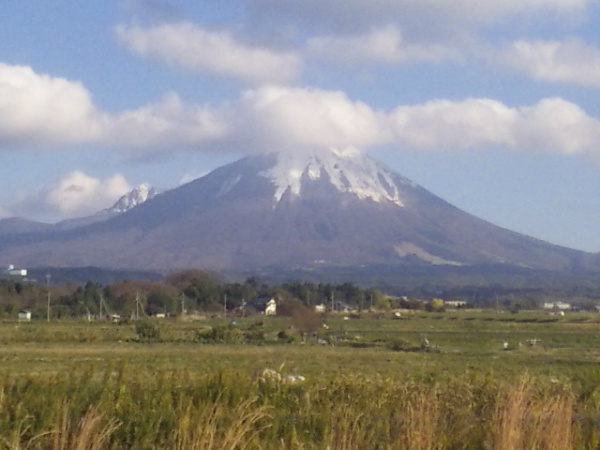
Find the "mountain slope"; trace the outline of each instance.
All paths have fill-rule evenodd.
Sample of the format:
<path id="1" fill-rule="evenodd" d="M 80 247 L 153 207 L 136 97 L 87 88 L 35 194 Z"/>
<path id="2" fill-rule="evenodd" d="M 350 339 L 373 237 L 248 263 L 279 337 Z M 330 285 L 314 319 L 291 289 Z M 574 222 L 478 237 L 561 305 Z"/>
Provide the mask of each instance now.
<path id="1" fill-rule="evenodd" d="M 155 197 L 159 193 L 158 190 L 146 183 L 143 183 L 121 197 L 112 207 L 105 210 L 102 212 L 109 213 L 121 213 L 126 212 L 147 201 Z"/>
<path id="2" fill-rule="evenodd" d="M 138 186 L 118 199 L 112 206 L 90 216 L 69 219 L 53 224 L 32 221 L 18 217 L 5 218 L 0 220 L 0 240 L 9 236 L 20 235 L 25 234 L 30 236 L 43 232 L 48 232 L 67 231 L 110 219 L 137 206 L 154 197 L 159 193 L 157 189 L 145 183 Z"/>
<path id="3" fill-rule="evenodd" d="M 0 234 L 0 257 L 22 265 L 79 266 L 90 265 L 141 269 L 168 270 L 193 266 L 215 269 L 243 269 L 339 266 L 357 266 L 373 264 L 444 264 L 457 265 L 502 264 L 554 270 L 595 267 L 597 263 L 593 255 L 556 246 L 500 228 L 461 211 L 405 178 L 370 159 L 357 154 L 326 152 L 321 154 L 252 156 L 218 169 L 204 177 L 155 197 L 130 210 L 104 221 L 52 233 L 26 233 L 21 239 L 5 241 Z"/>

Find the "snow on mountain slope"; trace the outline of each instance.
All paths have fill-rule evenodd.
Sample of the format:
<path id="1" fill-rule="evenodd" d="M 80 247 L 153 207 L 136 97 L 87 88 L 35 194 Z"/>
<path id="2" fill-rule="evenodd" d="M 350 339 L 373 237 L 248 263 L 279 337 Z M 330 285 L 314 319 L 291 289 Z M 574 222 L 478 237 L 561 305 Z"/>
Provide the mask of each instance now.
<path id="1" fill-rule="evenodd" d="M 117 200 L 113 206 L 102 210 L 93 215 L 89 216 L 65 220 L 60 222 L 55 225 L 55 229 L 66 231 L 101 222 L 106 221 L 120 214 L 128 211 L 154 197 L 158 194 L 158 190 L 147 184 L 141 184 Z"/>
<path id="2" fill-rule="evenodd" d="M 261 175 L 271 180 L 275 186 L 274 203 L 278 203 L 287 191 L 296 196 L 301 194 L 303 181 L 307 179 L 312 180 L 327 177 L 333 186 L 339 191 L 353 194 L 362 199 L 370 199 L 376 202 L 389 201 L 401 207 L 404 206 L 398 188 L 395 183 L 392 173 L 374 161 L 355 150 L 350 149 L 345 151 L 331 150 L 330 152 L 286 154 L 277 154 L 277 165 L 261 173 Z M 403 183 L 413 185 L 408 179 L 401 178 Z"/>
<path id="3" fill-rule="evenodd" d="M 125 212 L 139 205 L 156 196 L 159 193 L 156 189 L 148 184 L 145 183 L 138 186 L 128 193 L 124 195 L 110 208 L 108 208 L 107 212 L 112 213 L 120 213 Z"/>

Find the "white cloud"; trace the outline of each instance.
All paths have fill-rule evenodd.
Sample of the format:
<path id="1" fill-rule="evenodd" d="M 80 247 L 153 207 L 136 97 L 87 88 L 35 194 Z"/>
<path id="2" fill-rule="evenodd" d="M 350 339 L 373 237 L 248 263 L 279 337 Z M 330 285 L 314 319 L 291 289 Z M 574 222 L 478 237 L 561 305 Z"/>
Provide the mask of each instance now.
<path id="1" fill-rule="evenodd" d="M 396 145 L 403 148 L 457 150 L 499 147 L 521 151 L 539 151 L 600 156 L 600 122 L 576 105 L 560 98 L 549 98 L 532 105 L 511 108 L 496 99 L 474 98 L 461 101 L 437 100 L 415 105 L 402 105 L 391 111 L 378 110 L 363 102 L 352 100 L 343 92 L 317 89 L 265 86 L 243 92 L 237 100 L 217 105 L 186 104 L 175 94 L 166 95 L 161 102 L 116 114 L 103 113 L 94 106 L 86 89 L 79 83 L 35 73 L 29 68 L 0 65 L 0 76 L 0 145 L 10 148 L 16 143 L 34 145 L 38 148 L 88 143 L 137 153 L 162 152 L 183 149 L 191 151 L 227 151 L 235 153 L 352 147 L 367 149 L 384 145 Z M 82 189 L 70 197 L 59 189 L 45 202 L 68 213 L 68 207 L 92 188 L 92 180 L 80 177 Z"/>
<path id="2" fill-rule="evenodd" d="M 600 121 L 588 115 L 577 105 L 560 98 L 547 98 L 533 105 L 510 107 L 497 100 L 482 98 L 472 98 L 461 101 L 435 100 L 421 104 L 400 106 L 389 112 L 376 110 L 364 103 L 350 100 L 345 93 L 314 89 L 271 87 L 245 91 L 239 102 L 232 106 L 228 120 L 234 125 L 235 134 L 226 138 L 226 146 L 261 151 L 297 151 L 302 149 L 343 148 L 353 147 L 365 150 L 385 145 L 393 145 L 402 150 L 409 149 L 433 151 L 481 151 L 487 148 L 503 148 L 513 151 L 588 155 L 600 159 Z"/>
<path id="3" fill-rule="evenodd" d="M 189 23 L 166 24 L 148 28 L 121 25 L 116 28 L 117 37 L 133 52 L 143 56 L 148 56 L 198 72 L 206 72 L 243 80 L 252 84 L 269 83 L 284 83 L 296 77 L 301 69 L 301 58 L 292 52 L 276 52 L 263 47 L 250 45 L 237 40 L 229 31 L 208 31 Z"/>
<path id="4" fill-rule="evenodd" d="M 531 107 L 524 107 L 520 109 L 520 120 L 515 124 L 514 129 L 515 138 L 521 148 L 527 148 L 538 151 L 552 151 L 564 154 L 586 154 L 593 155 L 596 159 L 600 159 L 600 121 L 587 115 L 579 106 L 560 98 L 549 98 L 543 100 Z"/>
<path id="5" fill-rule="evenodd" d="M 554 28 L 573 25 L 579 22 L 587 7 L 596 0 L 534 0 L 526 2 L 519 0 L 498 1 L 494 0 L 373 0 L 367 2 L 360 0 L 249 0 L 250 17 L 248 27 L 254 34 L 281 36 L 286 43 L 302 49 L 304 56 L 354 64 L 377 63 L 445 62 L 449 60 L 466 59 L 475 56 L 474 51 L 484 39 L 478 34 L 491 26 L 506 25 L 517 30 L 523 27 L 530 29 L 532 19 L 538 27 Z"/>
<path id="6" fill-rule="evenodd" d="M 68 80 L 35 73 L 30 67 L 9 65 L 0 63 L 0 143 L 35 144 L 47 144 L 78 143 L 96 139 L 99 135 L 102 119 L 92 103 L 89 93 L 80 83 Z"/>
<path id="7" fill-rule="evenodd" d="M 121 196 L 128 192 L 131 188 L 123 176 L 118 174 L 106 179 L 102 180 L 91 177 L 79 171 L 74 171 L 69 173 L 57 182 L 58 183 L 50 189 L 46 196 L 47 204 L 52 208 L 62 213 L 70 215 L 76 215 L 96 212 L 104 207 L 108 207 Z"/>
<path id="8" fill-rule="evenodd" d="M 511 130 L 514 124 L 518 119 L 518 113 L 499 102 L 488 99 L 468 99 L 461 102 L 456 102 L 445 100 L 437 100 L 418 105 L 401 106 L 391 113 L 391 120 L 398 139 L 415 148 L 426 149 L 454 149 L 477 148 L 500 145 L 511 146 L 515 145 Z"/>
<path id="9" fill-rule="evenodd" d="M 160 102 L 136 109 L 124 111 L 118 114 L 109 114 L 98 109 L 91 100 L 91 95 L 81 83 L 55 77 L 35 73 L 30 67 L 12 66 L 0 63 L 0 148 L 20 145 L 44 148 L 80 144 L 98 144 L 127 150 L 135 149 L 147 151 L 168 147 L 172 150 L 199 145 L 219 137 L 226 132 L 226 125 L 220 122 L 216 112 L 209 107 L 184 104 L 176 94 L 168 94 Z"/>
<path id="10" fill-rule="evenodd" d="M 131 190 L 131 186 L 122 175 L 117 174 L 105 179 L 98 179 L 79 171 L 73 171 L 66 174 L 56 181 L 49 187 L 35 192 L 22 195 L 15 204 L 10 206 L 10 210 L 13 214 L 19 215 L 43 217 L 49 220 L 57 218 L 61 219 L 88 216 L 111 206 L 123 195 Z"/>
<path id="11" fill-rule="evenodd" d="M 190 104 L 185 104 L 177 94 L 169 93 L 160 102 L 134 110 L 125 111 L 112 117 L 106 122 L 104 141 L 115 147 L 124 145 L 131 148 L 146 152 L 168 148 L 172 150 L 184 148 L 193 148 L 216 140 L 228 133 L 228 125 L 220 118 L 218 109 Z"/>
<path id="12" fill-rule="evenodd" d="M 295 149 L 304 148 L 342 148 L 350 146 L 369 147 L 383 143 L 390 139 L 389 132 L 385 125 L 385 114 L 377 111 L 364 103 L 351 101 L 345 93 L 303 88 L 290 88 L 268 86 L 244 92 L 238 104 L 234 104 L 230 111 L 230 118 L 238 135 L 233 137 L 235 142 L 248 144 L 257 151 L 283 151 L 287 148 Z"/>
<path id="13" fill-rule="evenodd" d="M 470 99 L 460 102 L 441 100 L 429 102 L 421 105 L 399 107 L 391 115 L 394 129 L 398 140 L 418 149 L 483 149 L 491 147 L 499 147 L 521 151 L 550 152 L 564 154 L 585 154 L 600 158 L 600 121 L 589 116 L 578 106 L 565 100 L 557 98 L 542 99 L 536 105 L 517 108 L 511 108 L 498 101 L 487 99 Z"/>
<path id="14" fill-rule="evenodd" d="M 589 46 L 580 40 L 575 38 L 563 41 L 534 41 L 520 40 L 506 46 L 491 57 L 495 61 L 525 73 L 538 80 L 553 82 L 563 82 L 592 87 L 600 87 L 600 49 Z"/>
<path id="15" fill-rule="evenodd" d="M 363 34 L 338 36 L 325 36 L 312 38 L 307 41 L 308 54 L 318 57 L 336 61 L 355 63 L 363 63 L 367 61 L 389 63 L 398 63 L 419 61 L 432 62 L 439 62 L 458 57 L 457 51 L 453 48 L 439 44 L 415 44 L 409 43 L 404 40 L 400 29 L 396 26 L 389 25 Z"/>

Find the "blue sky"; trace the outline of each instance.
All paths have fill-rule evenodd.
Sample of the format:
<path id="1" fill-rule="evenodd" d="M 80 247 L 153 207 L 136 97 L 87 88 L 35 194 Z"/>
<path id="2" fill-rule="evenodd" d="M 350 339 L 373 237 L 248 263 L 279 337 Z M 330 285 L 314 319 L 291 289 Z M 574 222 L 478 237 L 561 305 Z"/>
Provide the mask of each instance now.
<path id="1" fill-rule="evenodd" d="M 50 222 L 87 215 L 111 205 L 121 195 L 142 182 L 170 189 L 248 153 L 353 147 L 369 154 L 460 208 L 499 225 L 561 245 L 600 252 L 600 42 L 600 3 L 596 0 L 370 0 L 207 0 L 202 2 L 131 0 L 97 2 L 4 0 L 0 22 L 0 217 L 18 216 Z"/>

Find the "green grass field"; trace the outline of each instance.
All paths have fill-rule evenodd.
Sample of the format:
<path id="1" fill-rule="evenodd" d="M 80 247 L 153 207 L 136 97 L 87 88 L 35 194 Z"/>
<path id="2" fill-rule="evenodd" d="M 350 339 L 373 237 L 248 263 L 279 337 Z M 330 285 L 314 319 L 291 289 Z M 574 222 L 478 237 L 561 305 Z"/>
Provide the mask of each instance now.
<path id="1" fill-rule="evenodd" d="M 0 324 L 0 448 L 340 448 L 597 448 L 600 442 L 600 315 L 585 313 L 551 316 L 537 312 L 501 313 L 489 311 L 462 311 L 458 312 L 405 314 L 399 319 L 364 315 L 358 318 L 326 317 L 328 327 L 303 340 L 289 318 L 252 317 L 240 319 L 220 318 L 198 320 L 154 319 L 143 324 L 75 321 Z M 298 385 L 257 381 L 253 374 L 268 367 L 284 374 L 301 374 L 307 379 Z"/>
<path id="2" fill-rule="evenodd" d="M 289 319 L 283 318 L 258 317 L 229 319 L 218 318 L 193 321 L 165 320 L 151 320 L 151 324 L 160 330 L 157 339 L 142 339 L 138 336 L 134 322 L 123 324 L 78 321 L 17 323 L 8 321 L 0 325 L 0 358 L 3 362 L 0 371 L 15 373 L 48 373 L 76 368 L 82 364 L 92 364 L 101 368 L 112 362 L 123 360 L 143 368 L 201 371 L 230 368 L 248 371 L 285 364 L 286 370 L 315 376 L 345 373 L 351 374 L 392 376 L 399 379 L 410 379 L 434 375 L 460 375 L 470 370 L 518 375 L 524 372 L 562 376 L 576 374 L 584 367 L 594 368 L 600 361 L 600 314 L 580 313 L 563 317 L 543 315 L 537 312 L 522 312 L 518 314 L 467 311 L 461 312 L 405 314 L 400 320 L 394 320 L 390 314 L 379 319 L 367 316 L 343 321 L 341 317 L 326 318 L 329 329 L 322 329 L 304 344 L 298 336 L 292 344 L 282 343 L 277 336 L 282 330 L 293 337 L 295 332 Z M 212 327 L 227 326 L 233 319 L 237 322 L 236 328 L 242 334 L 247 330 L 260 330 L 260 339 L 245 343 L 243 338 L 220 342 L 203 341 L 198 336 Z M 430 342 L 429 352 L 421 348 L 424 338 Z M 540 341 L 534 346 L 529 345 L 532 340 Z M 503 342 L 508 342 L 508 349 L 503 348 Z"/>

